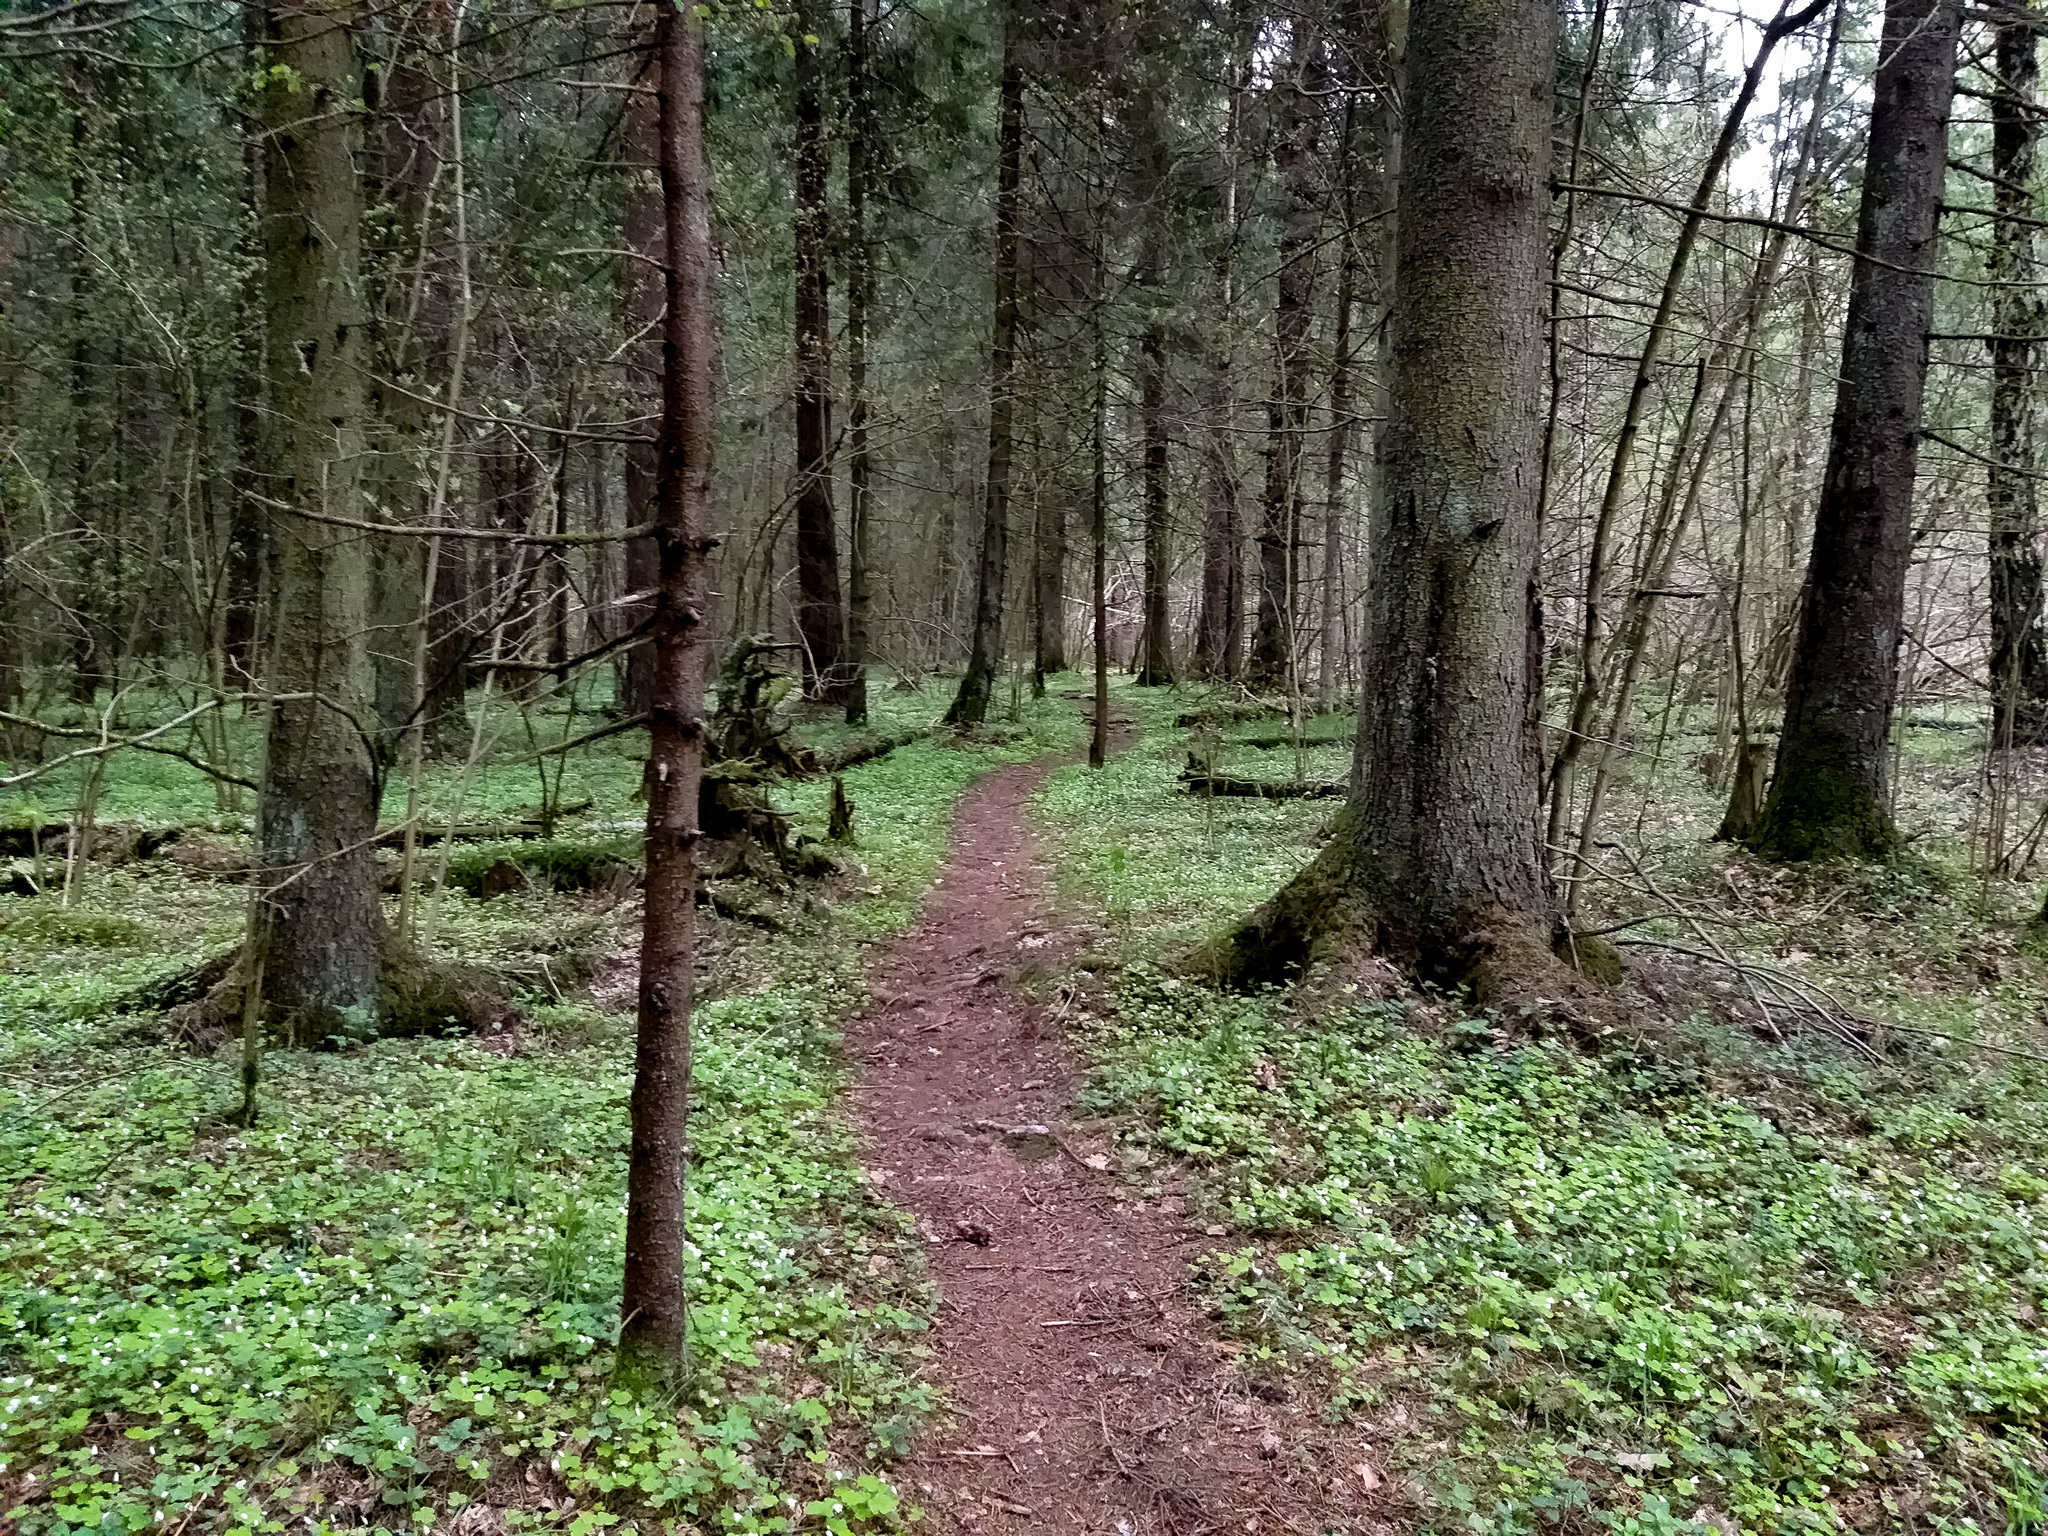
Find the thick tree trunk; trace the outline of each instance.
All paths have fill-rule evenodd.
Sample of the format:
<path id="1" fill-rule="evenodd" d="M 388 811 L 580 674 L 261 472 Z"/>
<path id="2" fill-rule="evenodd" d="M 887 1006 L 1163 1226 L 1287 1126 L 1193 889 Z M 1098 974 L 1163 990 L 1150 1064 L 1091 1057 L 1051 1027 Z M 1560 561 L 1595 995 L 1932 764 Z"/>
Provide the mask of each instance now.
<path id="1" fill-rule="evenodd" d="M 1770 792 L 1751 848 L 1767 858 L 1797 860 L 1823 856 L 1884 857 L 1898 846 L 1887 793 L 1887 754 L 1912 543 L 1911 514 L 1926 369 L 1937 233 L 1960 21 L 1956 0 L 1887 0 L 1858 227 L 1858 259 L 1853 268 L 1836 407 L 1802 604 L 1794 667 Z"/>
<path id="2" fill-rule="evenodd" d="M 265 885 L 252 942 L 273 1027 L 313 1040 L 372 1029 L 381 1013 L 379 982 L 383 928 L 372 848 L 380 788 L 367 640 L 370 591 L 368 546 L 361 534 L 291 515 L 297 510 L 358 519 L 363 399 L 360 245 L 362 194 L 356 163 L 361 78 L 355 43 L 359 5 L 291 3 L 267 7 L 266 57 L 272 75 L 260 101 L 266 126 L 264 253 L 270 447 L 262 492 L 279 510 L 270 527 L 273 605 L 266 680 L 273 692 L 258 829 Z"/>
<path id="3" fill-rule="evenodd" d="M 1300 469 L 1307 415 L 1308 328 L 1318 217 L 1314 186 L 1319 117 L 1309 81 L 1318 45 L 1307 17 L 1293 19 L 1286 106 L 1274 155 L 1283 200 L 1276 286 L 1274 383 L 1269 397 L 1265 484 L 1259 535 L 1260 587 L 1246 680 L 1255 688 L 1279 688 L 1290 684 L 1297 664 L 1300 585 Z"/>
<path id="4" fill-rule="evenodd" d="M 710 549 L 712 321 L 709 180 L 703 156 L 703 30 L 695 11 L 664 5 L 657 21 L 666 308 L 663 329 L 658 518 L 659 582 L 654 600 L 645 886 L 620 1343 L 621 1363 L 630 1375 L 671 1380 L 687 1369 L 686 1196 L 695 930 L 695 863 L 703 750 L 706 571 Z"/>
<path id="5" fill-rule="evenodd" d="M 1168 585 L 1171 572 L 1168 547 L 1169 521 L 1168 442 L 1165 417 L 1166 373 L 1164 325 L 1156 321 L 1147 326 L 1140 343 L 1140 409 L 1143 444 L 1144 551 L 1142 655 L 1136 681 L 1141 686 L 1169 686 L 1173 681 Z"/>
<path id="6" fill-rule="evenodd" d="M 847 357 L 849 402 L 848 493 L 850 559 L 846 647 L 848 677 L 845 695 L 845 719 L 851 726 L 866 723 L 871 609 L 870 536 L 872 465 L 870 444 L 867 369 L 867 334 L 872 285 L 872 255 L 866 223 L 869 136 L 872 132 L 869 46 L 878 0 L 848 0 L 848 108 L 850 124 L 847 147 L 848 277 Z"/>
<path id="7" fill-rule="evenodd" d="M 2038 458 L 2034 422 L 2040 391 L 2040 336 L 2048 311 L 2037 288 L 2001 285 L 1993 290 L 1991 433 L 1991 466 L 1988 477 L 1991 673 L 1995 740 L 2003 745 L 2037 739 L 2048 722 L 2048 649 L 2042 633 L 2043 581 L 2036 483 Z M 2038 238 L 2034 225 L 2039 127 L 2037 31 L 2042 19 L 2030 10 L 1997 28 L 1991 194 L 1999 215 L 1993 226 L 1989 276 L 1998 284 L 2039 281 Z"/>
<path id="8" fill-rule="evenodd" d="M 844 633 L 835 514 L 831 496 L 829 435 L 831 406 L 827 183 L 829 156 L 823 129 L 823 66 L 818 44 L 797 42 L 794 167 L 795 341 L 797 627 L 803 644 L 802 663 L 806 691 L 815 697 L 844 703 Z M 799 10 L 799 32 L 815 37 L 821 26 L 806 5 Z"/>
<path id="9" fill-rule="evenodd" d="M 1483 996 L 1554 969 L 1555 898 L 1538 845 L 1538 466 L 1542 438 L 1547 194 L 1556 13 L 1549 0 L 1415 0 L 1410 22 L 1389 428 L 1373 540 L 1375 555 L 1367 670 L 1350 798 L 1330 841 L 1307 869 L 1209 955 L 1227 981 L 1267 980 L 1323 950 L 1370 946 L 1436 980 L 1470 981 Z"/>
<path id="10" fill-rule="evenodd" d="M 953 725 L 976 725 L 985 719 L 1001 654 L 1004 588 L 1007 577 L 1008 508 L 1013 450 L 1013 374 L 1018 313 L 1018 214 L 1023 136 L 1022 9 L 1013 4 L 1005 9 L 1005 40 L 1001 80 L 996 212 L 994 333 L 991 354 L 991 392 L 988 467 L 977 573 L 975 610 L 968 668 L 946 718 Z"/>

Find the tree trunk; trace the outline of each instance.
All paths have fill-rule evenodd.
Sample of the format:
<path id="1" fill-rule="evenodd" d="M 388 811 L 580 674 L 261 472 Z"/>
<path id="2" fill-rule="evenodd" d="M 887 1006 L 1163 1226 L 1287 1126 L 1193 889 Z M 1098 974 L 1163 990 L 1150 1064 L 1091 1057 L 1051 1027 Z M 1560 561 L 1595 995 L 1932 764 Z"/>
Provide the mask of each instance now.
<path id="1" fill-rule="evenodd" d="M 1241 669 L 1244 645 L 1244 559 L 1233 436 L 1235 408 L 1230 330 L 1227 323 L 1214 327 L 1205 400 L 1206 462 L 1202 580 L 1195 641 L 1197 671 L 1211 679 L 1234 679 Z M 1230 316 L 1236 299 L 1231 260 L 1239 232 L 1238 150 L 1244 100 L 1252 72 L 1253 34 L 1241 29 L 1229 84 L 1226 122 L 1223 227 L 1213 262 L 1213 283 L 1221 317 Z"/>
<path id="2" fill-rule="evenodd" d="M 265 295 L 270 444 L 263 493 L 278 511 L 270 526 L 273 600 L 267 679 L 272 692 L 259 828 L 265 887 L 258 933 L 251 934 L 272 1024 L 303 1040 L 366 1032 L 382 1014 L 379 983 L 383 926 L 372 847 L 379 797 L 367 635 L 370 592 L 369 547 L 360 534 L 291 515 L 296 509 L 358 519 L 363 399 L 360 246 L 362 191 L 357 169 L 360 70 L 355 44 L 358 4 L 271 4 L 266 14 Z"/>
<path id="3" fill-rule="evenodd" d="M 827 187 L 829 154 L 823 132 L 823 68 L 819 44 L 802 41 L 797 41 L 794 176 L 796 474 L 795 534 L 798 587 L 796 614 L 806 692 L 821 699 L 844 703 L 844 634 L 835 515 L 831 497 L 829 436 L 831 406 Z M 800 7 L 798 33 L 816 37 L 821 27 L 808 4 Z"/>
<path id="4" fill-rule="evenodd" d="M 1938 212 L 1943 186 L 1960 17 L 1956 0 L 1887 0 L 1858 227 L 1858 259 L 1853 268 L 1837 401 L 1802 604 L 1794 667 L 1771 788 L 1752 848 L 1764 857 L 1791 861 L 1823 856 L 1884 857 L 1898 847 L 1887 794 L 1887 756 L 1912 539 L 1911 516 L 1932 301 Z"/>
<path id="5" fill-rule="evenodd" d="M 1373 538 L 1375 553 L 1367 668 L 1350 799 L 1324 852 L 1210 955 L 1226 981 L 1269 980 L 1324 950 L 1373 947 L 1434 980 L 1471 982 L 1483 997 L 1558 967 L 1550 950 L 1557 914 L 1538 839 L 1540 633 L 1537 584 L 1539 460 L 1543 425 L 1546 224 L 1556 13 L 1549 0 L 1415 0 L 1410 21 L 1388 432 Z"/>
<path id="6" fill-rule="evenodd" d="M 1136 680 L 1139 686 L 1169 686 L 1173 681 L 1169 611 L 1169 521 L 1168 442 L 1165 419 L 1166 365 L 1164 326 L 1156 319 L 1146 327 L 1140 342 L 1140 379 L 1144 509 L 1143 634 L 1142 657 Z"/>
<path id="7" fill-rule="evenodd" d="M 645 884 L 620 1343 L 621 1362 L 630 1375 L 671 1380 L 687 1369 L 685 1272 L 691 1013 L 695 954 L 695 855 L 703 748 L 706 573 L 710 549 L 712 322 L 709 181 L 703 155 L 703 31 L 694 11 L 664 5 L 658 10 L 659 128 L 666 308 L 663 328 L 658 517 L 659 585 L 654 599 Z"/>
<path id="8" fill-rule="evenodd" d="M 848 481 L 850 558 L 846 650 L 848 674 L 844 717 L 849 725 L 864 724 L 869 716 L 867 700 L 871 598 L 870 500 L 872 475 L 867 377 L 867 329 L 872 287 L 872 256 L 866 218 L 869 137 L 872 132 L 869 43 L 878 0 L 850 0 L 848 23 L 848 105 L 850 130 L 847 143 L 848 275 L 847 351 L 849 406 Z"/>
<path id="9" fill-rule="evenodd" d="M 1007 576 L 1008 506 L 1012 463 L 1013 373 L 1018 312 L 1018 213 L 1023 134 L 1023 86 L 1020 7 L 1011 4 L 1004 11 L 1005 37 L 1001 81 L 996 212 L 994 333 L 991 354 L 991 393 L 988 468 L 978 565 L 974 621 L 968 668 L 946 718 L 953 725 L 974 725 L 983 722 L 993 690 L 995 670 L 1000 662 L 1004 589 Z"/>
<path id="10" fill-rule="evenodd" d="M 1346 230 L 1341 243 L 1340 268 L 1335 307 L 1331 387 L 1331 419 L 1325 470 L 1325 507 L 1321 577 L 1317 700 L 1320 708 L 1328 709 L 1335 697 L 1338 656 L 1338 615 L 1342 600 L 1345 485 L 1352 410 L 1351 323 L 1357 266 L 1356 245 L 1349 228 L 1354 221 L 1353 179 L 1351 157 L 1353 107 L 1347 102 L 1338 159 L 1343 188 L 1342 213 Z"/>
<path id="11" fill-rule="evenodd" d="M 624 261 L 625 331 L 632 341 L 625 358 L 626 387 L 638 408 L 651 418 L 659 412 L 661 347 L 657 329 L 665 300 L 663 263 L 663 204 L 659 179 L 660 137 L 659 108 L 643 69 L 627 108 L 626 144 L 633 175 L 623 218 L 623 246 L 632 255 Z M 623 561 L 623 587 L 617 623 L 629 631 L 649 623 L 653 610 L 653 590 L 660 574 L 657 540 L 650 536 L 627 540 Z M 626 445 L 624 477 L 625 521 L 631 527 L 649 527 L 658 517 L 659 449 L 650 436 L 642 436 Z M 644 641 L 627 651 L 621 672 L 617 713 L 628 716 L 647 713 L 651 698 L 654 657 L 652 644 Z"/>
<path id="12" fill-rule="evenodd" d="M 2037 459 L 2033 416 L 2038 406 L 2041 328 L 2048 320 L 2048 307 L 2035 287 L 2003 286 L 1994 289 L 1992 307 L 1991 467 L 1988 476 L 1991 673 L 1995 740 L 2000 746 L 2037 739 L 2048 722 L 2048 650 L 2042 635 L 2043 582 L 2036 487 Z M 2037 30 L 2042 20 L 2029 9 L 1997 28 L 1992 157 L 1992 198 L 1999 215 L 1993 226 L 1989 276 L 2000 285 L 2039 281 L 2037 235 L 2033 225 L 2039 128 Z"/>
<path id="13" fill-rule="evenodd" d="M 1308 78 L 1319 46 L 1307 18 L 1293 18 L 1286 106 L 1274 155 L 1283 201 L 1276 287 L 1274 383 L 1269 400 L 1266 475 L 1259 536 L 1261 585 L 1246 679 L 1255 688 L 1287 687 L 1297 663 L 1300 529 L 1300 467 L 1306 423 L 1306 380 L 1311 291 L 1318 218 L 1313 184 L 1319 119 Z"/>
<path id="14" fill-rule="evenodd" d="M 1044 677 L 1067 669 L 1064 617 L 1065 609 L 1065 570 L 1068 551 L 1068 523 L 1071 479 L 1064 471 L 1069 439 L 1064 416 L 1055 411 L 1052 450 L 1047 456 L 1056 467 L 1048 477 L 1051 483 L 1038 499 L 1034 537 L 1034 642 L 1035 670 L 1041 689 Z"/>

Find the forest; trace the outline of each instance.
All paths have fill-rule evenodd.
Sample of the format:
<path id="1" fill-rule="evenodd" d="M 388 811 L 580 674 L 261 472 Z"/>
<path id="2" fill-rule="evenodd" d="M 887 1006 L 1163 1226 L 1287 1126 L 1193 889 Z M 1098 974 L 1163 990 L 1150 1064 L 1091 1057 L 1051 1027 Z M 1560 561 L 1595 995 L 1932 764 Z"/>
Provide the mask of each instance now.
<path id="1" fill-rule="evenodd" d="M 2048 478 L 2048 192 L 2037 0 L 0 0 L 0 1532 L 23 1536 L 349 1532 L 879 1536 L 2043 1536 L 2048 1527 L 2048 665 L 2041 483 Z"/>

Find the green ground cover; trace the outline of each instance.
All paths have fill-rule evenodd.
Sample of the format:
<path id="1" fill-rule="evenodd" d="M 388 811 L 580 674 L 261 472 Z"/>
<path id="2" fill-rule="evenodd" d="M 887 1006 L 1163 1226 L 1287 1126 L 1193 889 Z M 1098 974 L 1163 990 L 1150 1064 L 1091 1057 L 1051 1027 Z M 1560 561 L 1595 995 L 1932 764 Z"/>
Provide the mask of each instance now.
<path id="1" fill-rule="evenodd" d="M 1189 698 L 1124 690 L 1118 703 L 1144 727 L 1140 743 L 1102 774 L 1063 768 L 1038 798 L 1070 911 L 1100 919 L 1086 1110 L 1117 1118 L 1134 1177 L 1181 1169 L 1206 1220 L 1226 1229 L 1196 1270 L 1217 1320 L 1262 1357 L 1315 1381 L 1405 1478 L 1413 1527 L 1422 1532 L 2038 1532 L 2048 1520 L 2048 1064 L 1976 1045 L 2041 1052 L 2038 1009 L 2046 978 L 2016 926 L 2038 897 L 1969 880 L 1953 786 L 1955 731 L 1910 731 L 1902 812 L 1922 857 L 1901 871 L 1771 871 L 1706 840 L 1719 803 L 1688 763 L 1709 741 L 1672 735 L 1654 783 L 1646 760 L 1620 794 L 1657 796 L 1632 840 L 1685 911 L 1734 907 L 1716 935 L 1741 959 L 1795 969 L 1886 1018 L 1963 1038 L 1897 1034 L 1872 1056 L 1788 1019 L 1784 1043 L 1723 1023 L 1713 977 L 1667 1010 L 1645 996 L 1643 1031 L 1593 1048 L 1528 1038 L 1513 1018 L 1471 1017 L 1452 1000 L 1422 995 L 1223 998 L 1175 978 L 1158 959 L 1247 909 L 1311 854 L 1330 803 L 1202 800 L 1172 793 L 1192 735 L 1170 723 Z M 1288 752 L 1244 752 L 1232 770 L 1290 777 Z M 1629 932 L 1693 942 L 1686 923 L 1666 915 Z"/>
<path id="2" fill-rule="evenodd" d="M 160 859 L 85 868 L 68 907 L 51 896 L 0 900 L 0 1524 L 29 1536 L 92 1532 L 324 1530 L 363 1524 L 443 1529 L 470 1503 L 496 1505 L 510 1528 L 886 1531 L 905 1514 L 880 1472 L 933 1402 L 919 1358 L 930 1298 L 902 1218 L 872 1196 L 836 1108 L 839 1021 L 861 1001 L 866 945 L 905 924 L 944 852 L 952 805 L 987 767 L 1079 744 L 1074 709 L 1052 700 L 976 741 L 922 740 L 845 775 L 860 808 L 836 907 L 796 892 L 772 904 L 782 931 L 713 923 L 696 1033 L 693 1317 L 698 1373 L 677 1400 L 642 1401 L 607 1380 L 621 1258 L 634 902 L 534 887 L 488 900 L 443 892 L 435 943 L 514 982 L 527 1021 L 512 1040 L 386 1041 L 342 1052 L 271 1051 L 256 1128 L 228 1124 L 236 1090 L 231 1064 L 167 1044 L 150 1019 L 114 1010 L 132 987 L 233 941 L 245 889 Z M 101 815 L 242 825 L 184 765 L 130 755 L 115 760 L 102 787 Z M 561 799 L 592 799 L 556 841 L 614 838 L 639 815 L 631 743 L 617 741 L 570 758 Z M 538 782 L 515 740 L 471 769 L 437 768 L 439 814 L 477 816 L 535 801 Z M 876 697 L 887 724 L 926 724 L 946 702 L 934 689 Z M 803 831 L 824 833 L 821 787 L 778 790 Z M 64 811 L 62 781 L 37 792 Z"/>

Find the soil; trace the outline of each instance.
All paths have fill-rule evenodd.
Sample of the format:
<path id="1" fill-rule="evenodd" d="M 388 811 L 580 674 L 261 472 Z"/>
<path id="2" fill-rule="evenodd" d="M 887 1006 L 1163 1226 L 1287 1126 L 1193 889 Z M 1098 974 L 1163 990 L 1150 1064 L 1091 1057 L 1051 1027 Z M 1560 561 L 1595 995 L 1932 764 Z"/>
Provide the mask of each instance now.
<path id="1" fill-rule="evenodd" d="M 1105 1536 L 1192 1536 L 1208 1532 L 1390 1532 L 1402 1488 L 1358 1430 L 1328 1427 L 1315 1393 L 1287 1374 L 1246 1364 L 1244 1346 L 1217 1337 L 1189 1283 L 1194 1261 L 1233 1240 L 1191 1214 L 1178 1177 L 1150 1170 L 1144 1188 L 1119 1176 L 1108 1127 L 1074 1120 L 1070 1104 L 1082 1074 L 1061 1036 L 1062 1003 L 1035 1004 L 1018 980 L 1050 981 L 1076 936 L 1058 925 L 1026 825 L 1027 800 L 1053 766 L 1045 762 L 996 772 L 967 796 L 957 816 L 951 856 L 919 922 L 881 959 L 872 982 L 876 1004 L 848 1039 L 867 1072 L 855 1095 L 870 1176 L 887 1196 L 917 1216 L 941 1299 L 933 1359 L 950 1420 L 930 1427 L 895 1478 L 938 1532 Z"/>

